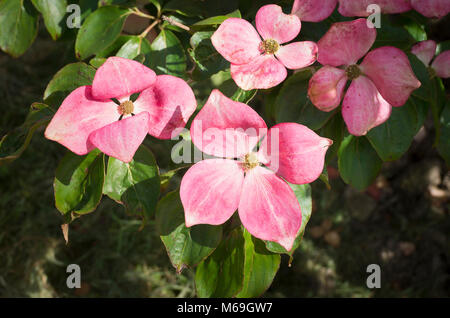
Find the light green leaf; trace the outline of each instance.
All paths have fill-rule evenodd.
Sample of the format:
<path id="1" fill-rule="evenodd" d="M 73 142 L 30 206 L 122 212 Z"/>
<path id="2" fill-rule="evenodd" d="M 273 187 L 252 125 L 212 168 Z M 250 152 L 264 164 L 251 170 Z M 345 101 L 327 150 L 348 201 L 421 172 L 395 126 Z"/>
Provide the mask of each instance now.
<path id="1" fill-rule="evenodd" d="M 48 31 L 54 40 L 58 39 L 61 35 L 65 24 L 64 16 L 66 15 L 67 1 L 65 0 L 32 0 L 33 4 L 38 11 L 42 13 L 45 25 Z"/>
<path id="2" fill-rule="evenodd" d="M 160 186 L 159 171 L 154 157 L 151 151 L 142 144 L 134 156 L 133 160 L 129 163 L 125 163 L 113 157 L 109 157 L 105 183 L 103 187 L 103 193 L 107 195 L 112 199 L 124 205 L 127 211 L 131 214 L 138 214 L 143 216 L 147 220 L 154 213 L 158 199 L 160 190 Z"/>

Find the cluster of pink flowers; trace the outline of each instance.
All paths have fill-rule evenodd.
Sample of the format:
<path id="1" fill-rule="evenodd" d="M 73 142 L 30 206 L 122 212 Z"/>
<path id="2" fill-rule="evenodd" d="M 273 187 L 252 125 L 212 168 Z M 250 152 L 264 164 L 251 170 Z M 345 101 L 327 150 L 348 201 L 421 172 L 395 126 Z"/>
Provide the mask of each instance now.
<path id="1" fill-rule="evenodd" d="M 377 31 L 367 26 L 366 19 L 335 23 L 317 43 L 307 41 L 290 43 L 300 32 L 301 20 L 315 22 L 325 19 L 332 13 L 339 1 L 339 12 L 346 16 L 367 16 L 366 6 L 374 2 L 379 5 L 384 13 L 399 13 L 414 9 L 429 17 L 442 17 L 450 11 L 450 0 L 366 0 L 295 0 L 291 14 L 284 14 L 278 5 L 265 5 L 256 14 L 256 29 L 244 19 L 232 18 L 225 20 L 211 38 L 213 45 L 221 55 L 231 63 L 230 72 L 237 85 L 246 90 L 271 88 L 283 82 L 287 76 L 287 69 L 300 69 L 318 62 L 323 65 L 310 79 L 308 95 L 314 105 L 322 111 L 332 111 L 342 103 L 342 115 L 350 133 L 359 136 L 389 119 L 392 107 L 404 106 L 413 90 L 421 86 L 412 69 L 406 54 L 397 48 L 388 46 L 370 50 L 376 39 Z M 319 136 L 307 127 L 294 123 L 281 123 L 268 130 L 265 122 L 254 110 L 245 104 L 233 101 L 215 89 L 192 123 L 190 132 L 193 144 L 206 154 L 219 158 L 200 161 L 187 171 L 181 182 L 180 195 L 185 212 L 186 226 L 224 223 L 237 211 L 244 227 L 257 238 L 277 242 L 290 251 L 302 223 L 301 207 L 289 183 L 296 184 L 310 183 L 318 178 L 323 170 L 325 154 L 333 141 Z M 124 162 L 130 162 L 138 148 L 148 134 L 161 139 L 173 138 L 180 132 L 198 106 L 193 91 L 183 79 L 167 75 L 157 76 L 152 70 L 135 61 L 111 56 L 96 72 L 92 85 L 79 87 L 67 96 L 45 131 L 45 137 L 60 143 L 78 155 L 84 155 L 96 148 Z M 440 77 L 449 78 L 450 50 L 435 58 L 436 46 L 435 41 L 424 41 L 413 47 L 411 51 Z M 134 93 L 141 93 L 135 101 L 130 99 Z M 348 81 L 352 82 L 344 93 Z"/>

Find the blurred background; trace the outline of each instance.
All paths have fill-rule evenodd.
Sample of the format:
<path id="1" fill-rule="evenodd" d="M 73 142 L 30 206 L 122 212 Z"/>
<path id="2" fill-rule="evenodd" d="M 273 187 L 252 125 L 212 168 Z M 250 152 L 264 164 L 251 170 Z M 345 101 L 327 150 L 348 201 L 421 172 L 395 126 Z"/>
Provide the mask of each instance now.
<path id="1" fill-rule="evenodd" d="M 433 148 L 433 126 L 430 122 L 420 131 L 408 153 L 400 160 L 383 166 L 382 174 L 366 192 L 358 192 L 342 182 L 332 163 L 328 170 L 332 190 L 328 190 L 320 180 L 313 183 L 313 213 L 302 244 L 291 261 L 284 254 L 279 273 L 264 297 L 450 297 L 450 220 L 449 215 L 450 191 L 450 175 L 443 162 Z M 11 164 L 0 166 L 0 297 L 195 297 L 194 271 L 187 269 L 178 275 L 171 265 L 163 245 L 152 223 L 140 231 L 141 221 L 137 218 L 126 214 L 124 208 L 105 196 L 96 211 L 72 222 L 67 246 L 61 232 L 62 218 L 54 205 L 53 182 L 55 168 L 65 152 L 65 148 L 44 138 L 42 129 L 36 133 L 29 147 L 21 157 Z M 24 56 L 16 60 L 0 51 L 0 136 L 23 123 L 31 103 L 42 100 L 42 95 L 49 80 L 64 65 L 74 61 L 73 48 L 69 42 L 52 42 L 42 26 L 37 39 Z M 161 168 L 168 166 L 170 143 L 147 138 L 146 143 L 153 151 Z M 66 287 L 66 266 L 73 263 L 81 265 L 82 288 L 71 290 Z M 366 286 L 368 264 L 380 264 L 382 274 L 381 289 L 370 290 Z M 197 96 L 205 99 L 210 90 L 208 83 L 200 83 L 195 87 Z M 251 103 L 260 113 L 264 112 L 264 93 Z"/>

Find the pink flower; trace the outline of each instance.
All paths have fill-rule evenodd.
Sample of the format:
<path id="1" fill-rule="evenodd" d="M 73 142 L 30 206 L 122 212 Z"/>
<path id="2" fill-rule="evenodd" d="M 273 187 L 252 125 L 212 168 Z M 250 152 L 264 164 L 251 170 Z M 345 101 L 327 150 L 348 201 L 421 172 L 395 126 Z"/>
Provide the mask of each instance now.
<path id="1" fill-rule="evenodd" d="M 271 88 L 281 83 L 287 77 L 287 69 L 299 69 L 315 63 L 317 52 L 317 46 L 313 41 L 297 42 L 281 45 L 292 40 L 300 33 L 301 23 L 297 16 L 284 14 L 278 5 L 267 5 L 260 8 L 256 16 L 256 29 L 246 20 L 238 18 L 230 18 L 224 21 L 211 38 L 213 45 L 222 56 L 231 63 L 230 69 L 232 77 L 238 86 L 245 90 Z"/>
<path id="2" fill-rule="evenodd" d="M 330 29 L 318 43 L 319 51 L 318 61 L 325 66 L 315 73 L 311 79 L 309 85 L 308 94 L 313 104 L 322 111 L 331 111 L 338 107 L 343 98 L 342 114 L 350 133 L 357 136 L 365 135 L 369 130 L 383 123 L 390 117 L 392 106 L 398 107 L 405 104 L 413 90 L 417 89 L 421 84 L 415 76 L 405 53 L 397 48 L 388 46 L 375 49 L 366 55 L 376 39 L 376 29 L 367 27 L 366 19 L 358 19 L 353 21 L 336 23 L 332 25 Z M 352 81 L 349 88 L 344 95 L 344 89 L 348 80 Z M 360 65 L 355 64 L 365 55 L 364 59 Z"/>
<path id="3" fill-rule="evenodd" d="M 441 18 L 447 15 L 450 11 L 450 0 L 411 0 L 411 4 L 414 9 L 423 15 L 430 18 Z"/>
<path id="4" fill-rule="evenodd" d="M 301 21 L 312 22 L 319 22 L 327 18 L 331 15 L 335 8 L 337 4 L 338 0 L 324 0 L 320 1 L 314 0 L 295 0 L 293 6 L 291 13 L 297 15 Z"/>
<path id="5" fill-rule="evenodd" d="M 194 145 L 206 154 L 229 159 L 209 159 L 198 162 L 188 170 L 181 181 L 180 196 L 185 212 L 185 222 L 188 227 L 198 224 L 210 224 L 215 225 L 224 224 L 237 210 L 243 226 L 254 236 L 263 240 L 275 241 L 290 250 L 301 226 L 302 216 L 300 206 L 292 189 L 284 180 L 296 184 L 310 183 L 319 177 L 323 169 L 325 153 L 333 141 L 321 137 L 305 126 L 294 123 L 284 123 L 276 125 L 269 130 L 266 137 L 267 127 L 263 119 L 251 108 L 245 104 L 233 101 L 214 89 L 208 100 L 191 125 L 191 137 Z M 252 152 L 262 138 L 259 152 Z"/>
<path id="6" fill-rule="evenodd" d="M 430 67 L 430 64 L 434 57 L 435 57 L 437 45 L 435 41 L 431 40 L 427 40 L 418 43 L 412 47 L 411 52 L 415 55 L 428 67 L 439 77 L 444 78 L 450 78 L 450 50 L 445 51 L 440 54 L 436 57 Z"/>
<path id="7" fill-rule="evenodd" d="M 411 0 L 339 0 L 339 6 L 338 10 L 341 15 L 351 17 L 355 16 L 362 17 L 368 17 L 371 13 L 367 11 L 368 6 L 372 4 L 377 4 L 380 8 L 382 13 L 390 14 L 401 13 L 406 12 L 412 9 L 411 4 Z M 417 0 L 422 1 L 424 0 Z"/>
<path id="8" fill-rule="evenodd" d="M 167 75 L 156 76 L 152 70 L 135 61 L 118 57 L 110 57 L 96 72 L 92 86 L 83 86 L 76 89 L 65 99 L 46 129 L 45 134 L 46 138 L 56 141 L 78 155 L 83 155 L 96 148 L 108 155 L 116 158 L 124 162 L 130 162 L 138 148 L 148 133 L 156 138 L 167 139 L 183 127 L 196 108 L 196 100 L 191 88 L 181 79 Z M 138 99 L 134 102 L 128 99 L 131 95 L 140 92 Z M 119 107 L 111 98 L 117 98 L 120 102 Z"/>

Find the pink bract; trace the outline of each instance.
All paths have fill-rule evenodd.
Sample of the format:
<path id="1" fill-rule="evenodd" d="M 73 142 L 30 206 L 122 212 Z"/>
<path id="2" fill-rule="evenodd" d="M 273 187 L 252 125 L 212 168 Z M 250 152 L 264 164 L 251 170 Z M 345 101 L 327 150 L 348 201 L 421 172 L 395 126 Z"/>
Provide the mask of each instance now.
<path id="1" fill-rule="evenodd" d="M 297 15 L 301 21 L 310 22 L 319 22 L 327 18 L 331 15 L 335 8 L 337 4 L 338 0 L 323 0 L 319 1 L 315 0 L 295 0 L 292 9 L 291 13 Z"/>
<path id="2" fill-rule="evenodd" d="M 411 0 L 411 4 L 414 9 L 423 15 L 430 18 L 441 18 L 447 15 L 450 11 L 450 0 Z"/>
<path id="3" fill-rule="evenodd" d="M 338 10 L 341 15 L 349 17 L 367 17 L 372 13 L 367 11 L 368 6 L 372 4 L 377 4 L 380 8 L 382 13 L 390 14 L 401 13 L 406 12 L 412 9 L 411 5 L 410 0 L 339 0 L 339 6 Z M 422 1 L 424 0 L 417 0 Z"/>
<path id="4" fill-rule="evenodd" d="M 310 80 L 308 94 L 313 104 L 322 111 L 331 111 L 338 107 L 343 98 L 342 115 L 350 133 L 357 136 L 365 135 L 369 130 L 385 122 L 390 116 L 392 106 L 401 106 L 405 104 L 412 92 L 421 85 L 414 74 L 406 54 L 398 48 L 386 46 L 378 48 L 368 53 L 376 38 L 376 30 L 368 27 L 365 19 L 358 19 L 354 21 L 335 23 L 318 43 L 319 51 L 318 61 L 325 66 L 315 73 Z M 348 91 L 344 92 L 345 85 L 348 80 L 352 81 Z M 364 57 L 362 63 L 357 65 L 358 61 Z"/>
<path id="5" fill-rule="evenodd" d="M 107 154 L 124 162 L 130 162 L 138 148 L 147 134 L 162 139 L 167 139 L 177 134 L 179 129 L 183 128 L 196 108 L 196 100 L 191 88 L 181 79 L 167 75 L 158 76 L 150 69 L 135 61 L 119 57 L 110 57 L 96 72 L 92 86 L 83 86 L 76 89 L 67 96 L 46 129 L 45 134 L 46 138 L 56 141 L 78 155 L 84 155 L 96 148 Z M 130 94 L 141 93 L 134 103 L 129 100 Z M 113 102 L 112 98 L 116 98 L 121 102 L 120 106 Z"/>
<path id="6" fill-rule="evenodd" d="M 317 46 L 312 42 L 298 42 L 282 45 L 292 40 L 299 34 L 301 27 L 300 19 L 295 15 L 284 14 L 280 6 L 276 5 L 267 5 L 260 8 L 256 15 L 256 29 L 246 20 L 238 18 L 229 18 L 223 22 L 211 38 L 212 43 L 218 52 L 231 63 L 230 69 L 232 78 L 240 88 L 245 90 L 258 89 L 268 89 L 281 83 L 287 76 L 286 68 L 291 69 L 298 69 L 306 67 L 316 62 Z"/>
<path id="7" fill-rule="evenodd" d="M 191 135 L 194 145 L 205 153 L 228 158 L 226 159 L 209 159 L 198 162 L 188 170 L 181 181 L 180 196 L 185 212 L 185 219 L 187 227 L 199 224 L 223 224 L 238 210 L 242 224 L 252 235 L 263 240 L 276 241 L 289 251 L 298 233 L 302 220 L 301 208 L 292 189 L 285 180 L 297 184 L 310 183 L 319 177 L 323 169 L 325 153 L 333 141 L 321 137 L 305 126 L 294 123 L 285 123 L 274 126 L 268 131 L 262 118 L 250 107 L 245 104 L 233 101 L 215 89 L 203 108 L 192 122 Z M 252 152 L 260 140 L 261 146 L 258 152 Z"/>
<path id="8" fill-rule="evenodd" d="M 430 66 L 431 62 L 435 56 L 437 45 L 435 41 L 431 40 L 427 40 L 418 43 L 412 47 L 411 52 L 419 58 L 427 67 L 431 67 L 434 71 L 438 77 L 445 78 L 450 78 L 450 50 L 445 51 L 438 55 L 434 60 Z"/>

